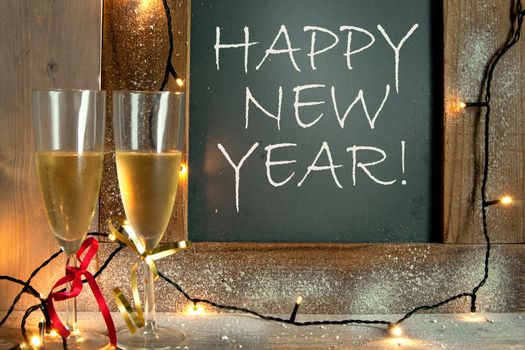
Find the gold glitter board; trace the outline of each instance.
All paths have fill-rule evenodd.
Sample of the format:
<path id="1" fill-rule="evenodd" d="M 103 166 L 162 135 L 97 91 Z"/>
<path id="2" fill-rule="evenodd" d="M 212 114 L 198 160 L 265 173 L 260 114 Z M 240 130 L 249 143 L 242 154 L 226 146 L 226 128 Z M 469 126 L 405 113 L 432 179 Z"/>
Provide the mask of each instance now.
<path id="1" fill-rule="evenodd" d="M 112 215 L 124 215 L 118 185 L 115 162 L 112 122 L 112 104 L 111 95 L 114 90 L 158 90 L 163 79 L 169 47 L 167 21 L 162 1 L 118 0 L 118 1 L 104 1 L 104 24 L 102 66 L 102 86 L 108 95 L 106 119 L 106 154 L 104 168 L 104 178 L 101 189 L 99 222 L 101 230 L 107 230 L 106 222 Z M 172 62 L 180 78 L 185 82 L 187 78 L 188 30 L 187 32 L 189 6 L 186 0 L 169 0 L 169 4 L 172 17 L 172 28 L 174 36 L 174 49 Z M 170 222 L 162 241 L 182 240 L 187 234 L 186 229 L 187 177 L 181 177 L 177 194 L 177 199 Z M 171 77 L 166 90 L 186 90 L 177 85 Z M 187 154 L 187 140 L 184 153 Z"/>

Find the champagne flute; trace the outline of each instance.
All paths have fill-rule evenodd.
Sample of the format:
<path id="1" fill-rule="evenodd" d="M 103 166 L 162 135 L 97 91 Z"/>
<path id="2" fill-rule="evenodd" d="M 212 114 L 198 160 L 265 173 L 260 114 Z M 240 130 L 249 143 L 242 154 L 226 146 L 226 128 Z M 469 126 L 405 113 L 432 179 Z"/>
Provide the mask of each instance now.
<path id="1" fill-rule="evenodd" d="M 185 126 L 184 121 L 184 94 L 169 92 L 131 92 L 122 91 L 113 93 L 113 122 L 118 180 L 127 221 L 147 251 L 154 249 L 162 238 L 170 219 L 176 196 L 180 167 Z M 155 320 L 155 304 L 153 274 L 145 261 L 143 265 L 144 279 L 144 308 L 145 326 L 132 335 L 127 329 L 118 333 L 118 346 L 124 349 L 171 349 L 184 340 L 184 334 L 178 330 L 159 327 Z"/>
<path id="2" fill-rule="evenodd" d="M 67 256 L 66 266 L 77 266 L 76 253 L 86 236 L 93 218 L 98 199 L 103 167 L 104 128 L 105 110 L 105 92 L 89 90 L 33 90 L 32 97 L 33 128 L 35 139 L 35 157 L 38 180 L 47 218 L 56 239 Z M 94 349 L 102 347 L 109 342 L 103 334 L 80 332 L 77 328 L 76 298 L 66 300 L 66 325 L 72 333 L 67 341 L 68 349 Z M 63 343 L 60 337 L 46 337 L 46 347 L 53 347 L 54 342 L 60 349 Z"/>

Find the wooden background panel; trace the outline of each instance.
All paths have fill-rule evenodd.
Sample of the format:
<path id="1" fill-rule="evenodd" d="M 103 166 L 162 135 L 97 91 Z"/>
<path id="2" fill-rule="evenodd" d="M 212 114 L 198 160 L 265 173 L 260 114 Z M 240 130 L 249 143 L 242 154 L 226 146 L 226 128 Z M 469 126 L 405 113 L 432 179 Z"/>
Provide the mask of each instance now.
<path id="1" fill-rule="evenodd" d="M 114 215 L 124 215 L 118 184 L 115 162 L 112 123 L 112 112 L 111 95 L 113 91 L 124 90 L 139 90 L 154 91 L 159 90 L 164 74 L 169 45 L 166 15 L 161 1 L 119 0 L 121 1 L 104 1 L 104 21 L 102 67 L 102 86 L 108 95 L 106 134 L 105 176 L 102 184 L 100 202 L 100 224 L 101 230 L 107 231 L 107 220 Z M 172 17 L 172 28 L 174 36 L 174 47 L 172 62 L 180 78 L 186 83 L 188 45 L 187 40 L 189 20 L 189 5 L 187 0 L 168 0 Z M 176 203 L 163 241 L 169 241 L 185 239 L 187 232 L 187 177 L 183 177 L 179 183 Z M 187 86 L 179 87 L 171 76 L 166 91 L 185 91 Z M 187 155 L 187 142 L 183 153 Z"/>
<path id="2" fill-rule="evenodd" d="M 445 0 L 444 5 L 444 38 L 445 46 L 444 79 L 446 106 L 444 126 L 444 238 L 446 243 L 468 243 L 483 242 L 480 203 L 481 174 L 483 166 L 483 148 L 484 109 L 473 108 L 458 112 L 453 105 L 461 98 L 467 101 L 480 101 L 480 86 L 487 63 L 498 48 L 503 45 L 510 33 L 510 11 L 515 8 L 515 1 L 499 0 L 490 1 L 458 0 Z M 503 59 L 496 70 L 493 85 L 493 103 L 491 115 L 490 140 L 491 149 L 489 168 L 488 199 L 494 199 L 504 194 L 511 194 L 517 201 L 511 208 L 496 207 L 489 208 L 489 229 L 493 241 L 503 243 L 525 243 L 524 171 L 525 85 L 525 71 L 523 67 L 525 56 L 525 43 L 522 39 Z"/>
<path id="3" fill-rule="evenodd" d="M 8 274 L 25 279 L 34 268 L 59 248 L 52 235 L 45 216 L 36 179 L 33 157 L 33 134 L 31 126 L 31 89 L 62 88 L 100 89 L 101 0 L 78 1 L 58 0 L 1 0 L 0 5 L 0 28 L 3 38 L 0 42 L 0 118 L 2 125 L 0 129 L 0 228 L 0 274 Z M 49 267 L 36 279 L 35 288 L 46 292 L 63 271 L 63 259 L 58 259 L 56 263 Z M 12 285 L 0 283 L 0 309 L 6 308 L 19 288 Z M 20 308 L 30 302 L 28 297 Z"/>

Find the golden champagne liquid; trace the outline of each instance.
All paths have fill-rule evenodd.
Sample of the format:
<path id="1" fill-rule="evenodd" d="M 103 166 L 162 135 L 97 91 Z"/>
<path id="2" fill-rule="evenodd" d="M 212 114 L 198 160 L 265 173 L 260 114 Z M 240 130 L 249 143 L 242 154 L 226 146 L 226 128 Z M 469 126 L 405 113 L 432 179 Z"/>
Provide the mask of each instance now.
<path id="1" fill-rule="evenodd" d="M 148 250 L 156 247 L 165 231 L 170 219 L 177 191 L 182 152 L 175 151 L 167 153 L 116 151 L 116 157 L 119 185 L 127 219 L 137 235 Z"/>
<path id="2" fill-rule="evenodd" d="M 87 152 L 80 154 L 73 152 L 36 152 L 36 165 L 40 188 L 42 195 L 48 220 L 55 236 L 63 250 L 69 254 L 76 253 L 87 233 L 93 218 L 98 199 L 103 167 L 103 152 Z"/>

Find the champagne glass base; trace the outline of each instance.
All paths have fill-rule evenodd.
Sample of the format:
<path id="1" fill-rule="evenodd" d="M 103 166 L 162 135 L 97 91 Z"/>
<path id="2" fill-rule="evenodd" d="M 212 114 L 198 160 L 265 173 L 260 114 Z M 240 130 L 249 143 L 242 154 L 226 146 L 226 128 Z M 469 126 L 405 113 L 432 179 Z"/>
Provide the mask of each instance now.
<path id="1" fill-rule="evenodd" d="M 175 329 L 156 326 L 153 328 L 146 329 L 146 327 L 139 329 L 136 333 L 132 334 L 127 329 L 119 332 L 117 336 L 118 347 L 125 350 L 152 349 L 161 350 L 173 349 L 185 339 L 185 334 Z"/>
<path id="2" fill-rule="evenodd" d="M 72 333 L 67 339 L 67 350 L 84 350 L 109 349 L 109 341 L 108 337 L 102 334 L 90 332 L 79 332 L 75 334 Z M 59 336 L 54 336 L 46 335 L 45 340 L 45 350 L 64 350 L 62 338 Z"/>

